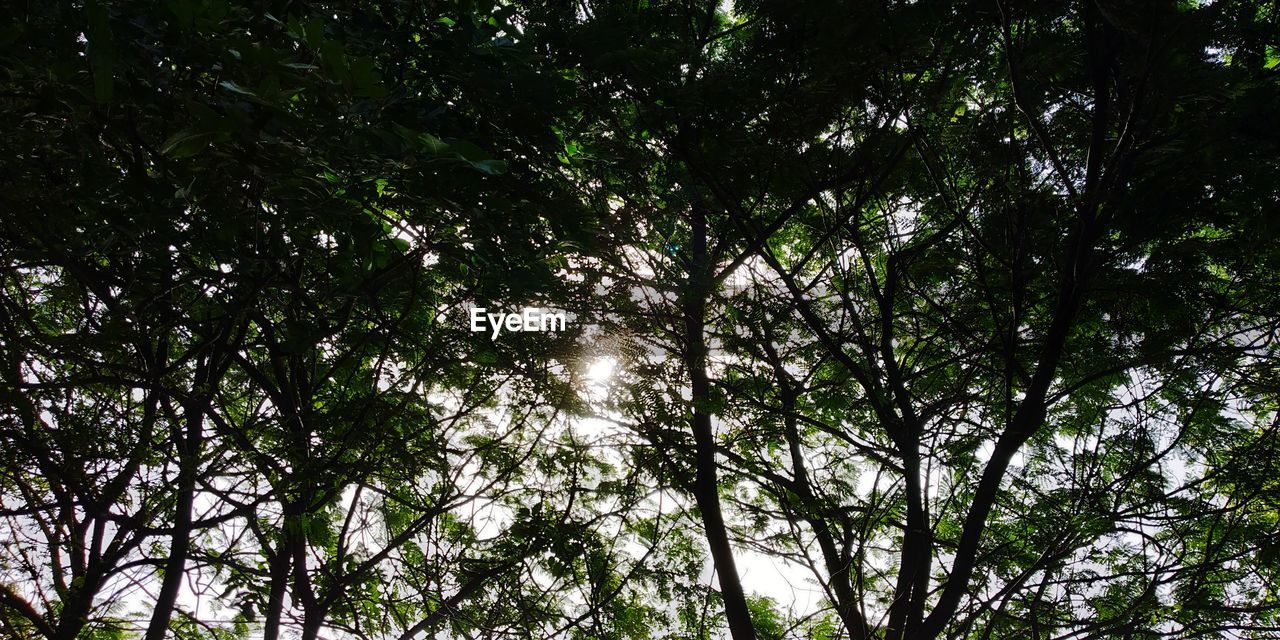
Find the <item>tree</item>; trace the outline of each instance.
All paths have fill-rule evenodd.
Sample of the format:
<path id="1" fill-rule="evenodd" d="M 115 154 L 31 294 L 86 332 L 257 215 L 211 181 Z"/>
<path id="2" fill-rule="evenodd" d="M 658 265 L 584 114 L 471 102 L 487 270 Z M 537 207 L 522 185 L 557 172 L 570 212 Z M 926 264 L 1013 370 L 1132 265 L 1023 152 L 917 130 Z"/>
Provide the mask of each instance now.
<path id="1" fill-rule="evenodd" d="M 584 196 L 620 215 L 604 275 L 621 291 L 613 299 L 639 299 L 633 327 L 665 352 L 635 382 L 640 391 L 613 408 L 628 413 L 635 428 L 674 453 L 697 452 L 664 469 L 699 507 L 733 638 L 756 637 L 747 595 L 735 576 L 733 547 L 765 549 L 811 567 L 847 637 L 933 638 L 943 634 L 1158 633 L 1269 628 L 1275 615 L 1268 586 L 1254 599 L 1217 586 L 1213 602 L 1161 596 L 1162 585 L 1198 583 L 1205 570 L 1245 557 L 1258 564 L 1268 544 L 1261 538 L 1171 553 L 1169 542 L 1192 528 L 1225 536 L 1221 521 L 1268 513 L 1267 501 L 1201 490 L 1225 469 L 1203 462 L 1217 448 L 1189 437 L 1202 419 L 1247 445 L 1252 473 L 1266 473 L 1273 445 L 1271 399 L 1237 374 L 1271 360 L 1275 312 L 1246 289 L 1275 287 L 1266 271 L 1226 266 L 1244 253 L 1252 266 L 1271 262 L 1257 213 L 1274 207 L 1274 137 L 1257 130 L 1258 104 L 1274 104 L 1276 86 L 1255 33 L 1275 20 L 1265 9 L 1153 5 L 1140 14 L 1109 4 L 954 7 L 932 2 L 840 18 L 828 8 L 753 3 L 724 14 L 715 6 L 655 2 L 642 11 L 600 2 L 553 22 L 547 37 L 583 70 L 581 89 L 592 109 L 577 133 Z M 1218 584 L 1273 584 L 1273 576 L 1245 570 Z M 1213 44 L 1229 43 L 1231 57 L 1212 58 Z M 1110 558 L 1096 567 L 1086 554 L 1102 548 Z M 667 406 L 647 390 L 666 384 Z M 725 501 L 738 504 L 738 515 L 720 517 Z M 1183 188 L 1188 171 L 1206 184 Z"/>
<path id="2" fill-rule="evenodd" d="M 526 50 L 503 35 L 503 10 L 465 7 L 431 13 L 393 3 L 350 8 L 310 2 L 255 9 L 208 1 L 154 6 L 92 3 L 28 7 L 6 34 L 6 136 L 16 148 L 2 170 L 18 187 L 5 194 L 5 516 L 13 537 L 5 545 L 3 622 L 12 633 L 57 638 L 136 633 L 147 638 L 243 635 L 253 623 L 270 639 L 289 627 L 312 639 L 327 627 L 360 637 L 413 636 L 443 628 L 507 633 L 563 624 L 565 593 L 611 581 L 619 567 L 595 528 L 628 515 L 597 514 L 614 492 L 608 485 L 588 490 L 576 481 L 601 463 L 573 440 L 560 436 L 570 402 L 550 363 L 569 339 L 476 341 L 466 328 L 466 305 L 555 300 L 556 238 L 577 232 L 539 177 L 516 163 L 555 138 L 543 112 L 556 109 L 553 78 L 528 62 Z M 591 574 L 566 569 L 551 586 L 525 583 L 522 576 L 566 560 L 571 548 L 596 554 Z M 624 588 L 615 584 L 601 603 L 593 627 L 606 632 L 631 610 L 603 610 Z M 546 613 L 494 612 L 504 598 Z M 192 599 L 210 598 L 223 617 L 199 610 Z M 493 106 L 515 101 L 525 107 L 493 118 Z"/>
<path id="3" fill-rule="evenodd" d="M 607 638 L 1270 637 L 1280 625 L 1277 589 L 1276 390 L 1278 140 L 1268 120 L 1278 107 L 1275 7 L 1259 2 L 809 2 L 235 3 L 195 0 L 156 4 L 95 1 L 24 5 L 0 32 L 4 156 L 0 251 L 0 497 L 0 627 L 13 638 Z M 561 333 L 472 333 L 470 307 L 567 309 L 572 330 Z M 812 607 L 784 608 L 756 571 L 763 561 L 808 573 L 822 596 Z"/>

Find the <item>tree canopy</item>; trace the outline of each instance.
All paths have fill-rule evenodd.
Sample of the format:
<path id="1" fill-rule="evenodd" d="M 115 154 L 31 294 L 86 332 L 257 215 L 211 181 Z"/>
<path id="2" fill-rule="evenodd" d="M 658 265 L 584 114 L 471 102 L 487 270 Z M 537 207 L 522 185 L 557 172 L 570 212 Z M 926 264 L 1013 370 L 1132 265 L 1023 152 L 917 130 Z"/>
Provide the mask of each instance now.
<path id="1" fill-rule="evenodd" d="M 942 638 L 1273 638 L 1280 632 L 1280 234 L 1280 9 L 1260 0 L 1115 2 L 607 1 L 551 2 L 87 1 L 15 6 L 0 27 L 0 177 L 0 631 L 15 639 L 781 638 L 919 640 Z M 475 331 L 474 310 L 564 312 L 564 331 Z"/>

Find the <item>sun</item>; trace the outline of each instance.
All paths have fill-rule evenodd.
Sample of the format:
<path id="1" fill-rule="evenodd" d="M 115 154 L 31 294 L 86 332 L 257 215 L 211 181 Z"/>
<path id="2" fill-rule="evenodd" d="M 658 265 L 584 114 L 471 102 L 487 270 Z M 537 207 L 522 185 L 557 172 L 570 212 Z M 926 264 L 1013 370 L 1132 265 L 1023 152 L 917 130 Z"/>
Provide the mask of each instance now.
<path id="1" fill-rule="evenodd" d="M 617 362 L 614 358 L 605 356 L 597 359 L 591 363 L 587 369 L 586 374 L 587 380 L 593 383 L 601 384 L 607 382 L 613 375 L 617 367 Z"/>

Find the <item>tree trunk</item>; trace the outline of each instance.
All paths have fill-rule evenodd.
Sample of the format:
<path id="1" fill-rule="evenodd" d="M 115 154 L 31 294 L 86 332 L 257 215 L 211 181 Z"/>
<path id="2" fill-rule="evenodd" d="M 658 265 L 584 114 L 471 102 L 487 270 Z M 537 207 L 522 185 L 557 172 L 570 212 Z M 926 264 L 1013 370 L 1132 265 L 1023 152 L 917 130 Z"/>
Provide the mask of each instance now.
<path id="1" fill-rule="evenodd" d="M 170 555 L 165 564 L 164 576 L 149 625 L 144 640 L 163 640 L 167 632 L 185 571 L 185 563 L 189 553 L 194 495 L 195 477 L 194 460 L 183 460 L 178 482 L 178 491 L 174 527 L 170 543 Z"/>
<path id="2" fill-rule="evenodd" d="M 689 283 L 683 302 L 685 337 L 684 363 L 691 379 L 692 411 L 691 424 L 694 436 L 696 472 L 693 493 L 699 511 L 719 583 L 732 640 L 755 640 L 756 636 L 724 522 L 719 498 L 714 436 L 708 404 L 710 400 L 710 383 L 706 371 L 705 315 L 710 276 L 707 252 L 706 221 L 699 208 L 695 207 L 693 223 L 692 264 L 690 268 Z"/>
<path id="3" fill-rule="evenodd" d="M 203 441 L 203 419 L 208 406 L 207 396 L 203 401 L 188 403 L 186 432 L 178 437 L 180 468 L 177 483 L 177 497 L 169 557 L 165 565 L 163 579 L 150 622 L 144 640 L 163 640 L 167 632 L 185 571 L 185 564 L 189 554 L 192 531 L 194 495 L 201 448 Z"/>
<path id="4" fill-rule="evenodd" d="M 100 586 L 95 578 L 91 589 L 87 579 L 85 587 L 75 590 L 65 602 L 59 617 L 59 622 L 53 635 L 49 640 L 76 640 L 88 622 L 88 616 L 92 608 L 93 595 Z"/>
<path id="5" fill-rule="evenodd" d="M 263 640 L 279 640 L 280 623 L 283 612 L 284 599 L 289 575 L 290 557 L 283 543 L 270 560 L 270 581 L 268 599 L 264 627 Z"/>
<path id="6" fill-rule="evenodd" d="M 925 509 L 917 437 L 914 433 L 909 433 L 902 453 L 907 507 L 906 521 L 894 598 L 890 606 L 888 627 L 885 636 L 886 640 L 898 640 L 907 636 L 922 623 L 932 558 L 928 515 Z"/>

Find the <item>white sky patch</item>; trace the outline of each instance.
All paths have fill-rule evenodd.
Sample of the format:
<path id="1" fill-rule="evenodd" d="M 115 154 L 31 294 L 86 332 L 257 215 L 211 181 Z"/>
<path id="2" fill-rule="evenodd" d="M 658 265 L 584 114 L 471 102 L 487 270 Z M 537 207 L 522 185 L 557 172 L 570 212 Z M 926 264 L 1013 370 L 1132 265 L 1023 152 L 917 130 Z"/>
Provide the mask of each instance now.
<path id="1" fill-rule="evenodd" d="M 816 584 L 810 571 L 804 567 L 749 550 L 735 549 L 740 577 L 745 590 L 758 596 L 764 596 L 773 599 L 781 609 L 799 616 L 818 611 L 825 596 L 820 587 Z"/>

